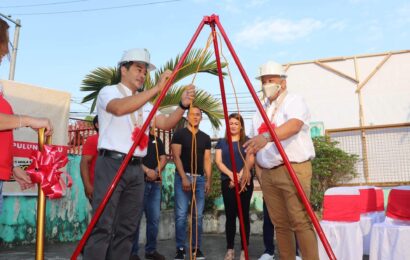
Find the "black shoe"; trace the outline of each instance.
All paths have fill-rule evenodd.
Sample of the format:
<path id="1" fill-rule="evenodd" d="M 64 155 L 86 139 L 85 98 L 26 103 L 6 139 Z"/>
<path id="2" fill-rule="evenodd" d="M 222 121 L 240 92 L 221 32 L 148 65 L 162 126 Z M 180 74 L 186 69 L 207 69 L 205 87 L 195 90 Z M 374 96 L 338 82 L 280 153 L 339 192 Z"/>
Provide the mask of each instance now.
<path id="1" fill-rule="evenodd" d="M 174 258 L 174 260 L 185 260 L 185 250 L 181 248 L 179 249 L 177 249 L 176 254 Z"/>
<path id="2" fill-rule="evenodd" d="M 161 260 L 165 260 L 165 257 L 156 251 L 151 252 L 153 253 L 145 253 L 145 259 Z"/>
<path id="3" fill-rule="evenodd" d="M 129 259 L 130 260 L 141 260 L 139 256 L 137 255 L 131 255 Z"/>
<path id="4" fill-rule="evenodd" d="M 193 250 L 193 255 L 194 259 L 199 260 L 204 260 L 206 259 L 204 255 L 199 248 L 198 249 L 194 250 L 196 249 Z"/>

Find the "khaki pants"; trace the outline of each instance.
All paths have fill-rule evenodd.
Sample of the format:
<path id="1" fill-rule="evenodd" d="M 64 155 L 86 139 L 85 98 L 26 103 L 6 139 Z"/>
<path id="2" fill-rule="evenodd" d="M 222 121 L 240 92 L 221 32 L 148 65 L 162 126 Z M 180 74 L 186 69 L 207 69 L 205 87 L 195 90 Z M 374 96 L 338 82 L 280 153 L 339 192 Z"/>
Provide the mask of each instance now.
<path id="1" fill-rule="evenodd" d="M 262 174 L 262 189 L 265 202 L 271 219 L 275 226 L 278 245 L 281 260 L 295 260 L 295 238 L 294 234 L 296 234 L 303 260 L 319 260 L 317 239 L 307 212 L 299 197 L 296 189 L 285 166 L 281 166 L 273 169 L 263 169 Z M 292 166 L 295 171 L 297 176 L 308 199 L 310 195 L 310 191 L 312 172 L 312 167 L 310 161 L 302 163 L 292 163 Z"/>

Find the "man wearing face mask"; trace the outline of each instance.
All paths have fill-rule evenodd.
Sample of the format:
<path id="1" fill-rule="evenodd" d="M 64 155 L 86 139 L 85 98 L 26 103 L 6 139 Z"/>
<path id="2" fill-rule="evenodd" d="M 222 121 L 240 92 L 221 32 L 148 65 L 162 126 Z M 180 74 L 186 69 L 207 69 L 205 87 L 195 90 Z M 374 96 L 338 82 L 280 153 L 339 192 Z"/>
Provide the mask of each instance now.
<path id="1" fill-rule="evenodd" d="M 286 260 L 295 259 L 295 233 L 303 260 L 319 260 L 317 239 L 308 215 L 278 151 L 260 114 L 258 112 L 253 119 L 252 125 L 253 137 L 244 144 L 246 151 L 256 153 L 257 169 L 260 173 L 261 186 L 265 202 L 271 219 L 275 226 L 280 258 Z M 310 193 L 312 170 L 311 161 L 314 157 L 315 153 L 309 127 L 310 113 L 306 104 L 302 97 L 287 92 L 286 74 L 281 64 L 270 61 L 260 67 L 259 74 L 256 79 L 261 80 L 264 97 L 264 105 L 265 111 L 288 157 L 306 195 L 309 199 Z"/>

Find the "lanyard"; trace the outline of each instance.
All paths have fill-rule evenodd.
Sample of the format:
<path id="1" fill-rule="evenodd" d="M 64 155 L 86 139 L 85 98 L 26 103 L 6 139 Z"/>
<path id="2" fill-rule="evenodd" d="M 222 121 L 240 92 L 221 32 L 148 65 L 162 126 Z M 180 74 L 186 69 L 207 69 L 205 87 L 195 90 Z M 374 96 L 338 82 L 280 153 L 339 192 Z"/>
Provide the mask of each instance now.
<path id="1" fill-rule="evenodd" d="M 137 110 L 138 116 L 138 120 L 135 116 L 134 112 L 130 113 L 130 117 L 132 122 L 135 128 L 136 127 L 142 127 L 143 123 L 143 106 Z M 117 86 L 117 88 L 121 94 L 125 97 L 127 97 L 127 95 L 123 85 L 120 82 Z"/>
<path id="2" fill-rule="evenodd" d="M 270 121 L 273 122 L 274 122 L 274 118 L 279 108 L 283 103 L 283 102 L 286 97 L 288 93 L 286 89 L 274 102 L 275 107 L 270 117 Z"/>

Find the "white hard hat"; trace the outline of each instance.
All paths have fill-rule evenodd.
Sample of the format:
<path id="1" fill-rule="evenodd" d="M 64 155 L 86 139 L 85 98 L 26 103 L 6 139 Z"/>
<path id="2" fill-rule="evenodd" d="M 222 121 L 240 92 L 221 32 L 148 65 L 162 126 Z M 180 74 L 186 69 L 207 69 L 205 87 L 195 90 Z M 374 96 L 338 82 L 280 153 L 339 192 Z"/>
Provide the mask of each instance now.
<path id="1" fill-rule="evenodd" d="M 145 63 L 147 66 L 147 70 L 150 71 L 154 70 L 157 68 L 152 64 L 150 62 L 150 54 L 147 49 L 137 48 L 133 49 L 132 49 L 125 51 L 121 59 L 118 64 L 119 66 L 124 63 L 132 61 Z"/>
<path id="2" fill-rule="evenodd" d="M 273 61 L 269 61 L 264 64 L 260 66 L 258 73 L 259 75 L 255 78 L 258 80 L 260 80 L 262 76 L 271 75 L 278 75 L 282 77 L 287 77 L 286 73 L 282 65 Z"/>

